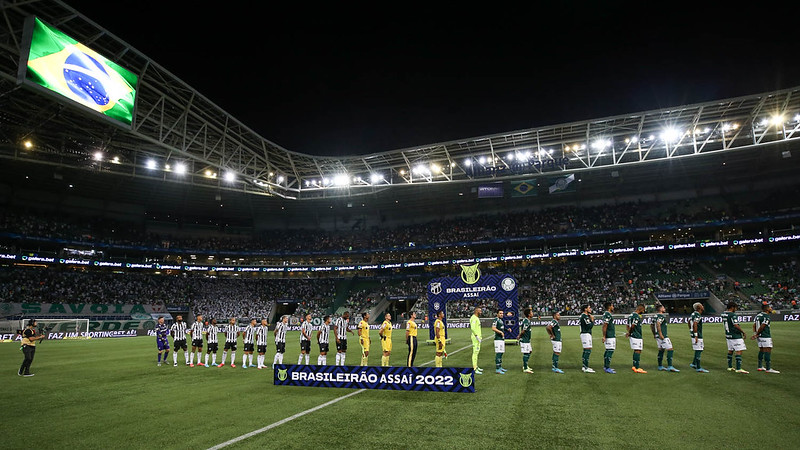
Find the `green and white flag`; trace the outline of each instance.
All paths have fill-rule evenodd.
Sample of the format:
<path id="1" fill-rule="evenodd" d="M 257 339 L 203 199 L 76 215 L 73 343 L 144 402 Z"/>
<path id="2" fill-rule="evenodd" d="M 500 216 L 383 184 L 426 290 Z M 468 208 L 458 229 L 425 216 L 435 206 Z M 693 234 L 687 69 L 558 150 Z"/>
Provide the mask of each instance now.
<path id="1" fill-rule="evenodd" d="M 574 191 L 574 187 L 571 184 L 575 178 L 574 174 L 569 174 L 571 175 L 551 179 L 551 184 L 549 188 L 549 192 L 550 194 L 562 192 Z"/>
<path id="2" fill-rule="evenodd" d="M 36 18 L 34 22 L 32 37 L 25 78 L 29 81 L 44 87 L 94 111 L 129 125 L 132 123 L 138 77 L 130 71 L 111 61 L 55 28 L 48 25 Z"/>

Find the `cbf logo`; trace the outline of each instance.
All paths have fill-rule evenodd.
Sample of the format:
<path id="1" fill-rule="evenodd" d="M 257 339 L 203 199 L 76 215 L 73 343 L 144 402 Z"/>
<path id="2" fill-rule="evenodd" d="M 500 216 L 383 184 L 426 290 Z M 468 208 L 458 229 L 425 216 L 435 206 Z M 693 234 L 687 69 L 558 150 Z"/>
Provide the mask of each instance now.
<path id="1" fill-rule="evenodd" d="M 478 263 L 473 265 L 461 265 L 462 270 L 461 274 L 461 278 L 463 282 L 470 285 L 475 283 L 480 279 L 481 273 L 478 267 Z"/>
<path id="2" fill-rule="evenodd" d="M 287 376 L 288 369 L 278 369 L 278 378 L 280 381 L 284 381 L 287 379 L 288 375 Z"/>
<path id="3" fill-rule="evenodd" d="M 433 304 L 434 310 L 438 311 L 439 310 L 441 305 L 440 304 L 439 302 L 436 302 Z"/>
<path id="4" fill-rule="evenodd" d="M 513 301 L 511 299 L 507 299 L 505 302 L 506 308 L 508 309 L 512 308 L 513 304 Z"/>
<path id="5" fill-rule="evenodd" d="M 437 295 L 441 293 L 442 291 L 442 286 L 440 282 L 434 282 L 436 283 L 431 283 L 430 288 L 430 290 L 433 295 Z"/>
<path id="6" fill-rule="evenodd" d="M 470 386 L 472 383 L 472 377 L 470 373 L 466 373 L 464 374 L 460 374 L 460 377 L 459 382 L 461 386 L 466 388 Z"/>

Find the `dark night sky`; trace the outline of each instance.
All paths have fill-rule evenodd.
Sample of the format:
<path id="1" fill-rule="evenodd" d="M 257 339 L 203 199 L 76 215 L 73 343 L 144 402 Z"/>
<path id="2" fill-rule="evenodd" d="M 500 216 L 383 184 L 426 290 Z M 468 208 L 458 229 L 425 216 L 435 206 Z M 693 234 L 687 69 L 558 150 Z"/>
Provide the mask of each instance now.
<path id="1" fill-rule="evenodd" d="M 795 55 L 796 39 L 779 8 L 756 11 L 686 3 L 644 8 L 645 2 L 587 6 L 580 3 L 473 11 L 453 5 L 454 10 L 444 11 L 396 3 L 359 9 L 275 6 L 271 3 L 228 2 L 238 7 L 197 9 L 198 2 L 142 2 L 120 23 L 118 14 L 102 12 L 85 0 L 67 3 L 150 57 L 260 135 L 290 150 L 313 154 L 340 155 L 376 152 L 522 129 L 765 92 L 800 85 L 800 64 Z"/>

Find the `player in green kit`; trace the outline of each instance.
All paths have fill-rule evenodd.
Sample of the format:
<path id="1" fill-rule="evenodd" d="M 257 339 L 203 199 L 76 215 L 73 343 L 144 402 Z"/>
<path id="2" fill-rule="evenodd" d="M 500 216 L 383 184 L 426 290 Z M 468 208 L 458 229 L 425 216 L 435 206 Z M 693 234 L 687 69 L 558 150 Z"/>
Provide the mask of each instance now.
<path id="1" fill-rule="evenodd" d="M 734 371 L 737 373 L 748 374 L 749 372 L 741 368 L 742 362 L 742 353 L 746 348 L 745 342 L 746 336 L 739 324 L 739 319 L 736 313 L 738 306 L 734 301 L 727 304 L 727 310 L 721 314 L 727 343 L 728 352 L 727 359 L 729 371 Z M 735 356 L 736 368 L 733 368 L 733 362 Z"/>
<path id="2" fill-rule="evenodd" d="M 769 304 L 765 303 L 762 306 L 762 311 L 757 314 L 754 321 L 754 334 L 751 339 L 757 339 L 759 348 L 758 361 L 758 371 L 764 371 L 768 373 L 781 373 L 771 367 L 771 351 L 773 346 L 770 329 L 770 315 L 773 311 Z"/>
<path id="3" fill-rule="evenodd" d="M 564 373 L 564 371 L 558 367 L 560 354 L 562 350 L 562 344 L 559 320 L 560 320 L 560 311 L 553 311 L 552 316 L 553 317 L 546 327 L 548 333 L 552 344 L 553 353 L 552 358 L 552 371 L 556 373 Z"/>
<path id="4" fill-rule="evenodd" d="M 614 306 L 611 302 L 607 302 L 603 305 L 605 310 L 602 317 L 602 341 L 605 345 L 604 360 L 604 371 L 607 373 L 614 374 L 616 373 L 614 369 L 609 366 L 616 347 L 616 338 L 615 327 L 612 314 L 614 310 Z"/>
<path id="5" fill-rule="evenodd" d="M 679 370 L 673 366 L 673 360 L 674 350 L 670 339 L 667 334 L 667 327 L 668 319 L 665 313 L 665 306 L 661 304 L 656 305 L 657 313 L 653 324 L 655 328 L 655 337 L 657 342 L 658 354 L 658 370 L 660 371 L 679 372 Z M 667 366 L 662 365 L 665 353 L 667 358 Z"/>
<path id="6" fill-rule="evenodd" d="M 475 374 L 482 374 L 483 370 L 478 365 L 478 357 L 482 340 L 481 326 L 480 319 L 481 309 L 480 307 L 476 307 L 473 314 L 470 318 L 470 326 L 472 345 L 473 349 L 472 356 L 472 363 Z"/>
<path id="7" fill-rule="evenodd" d="M 532 308 L 524 308 L 523 313 L 524 317 L 520 323 L 520 333 L 518 339 L 523 361 L 523 373 L 533 373 L 532 369 L 527 365 L 532 351 L 531 342 L 531 319 L 533 316 Z"/>
<path id="8" fill-rule="evenodd" d="M 692 364 L 689 365 L 700 373 L 709 373 L 707 369 L 701 367 L 701 355 L 704 349 L 704 344 L 702 330 L 703 326 L 702 319 L 702 314 L 704 311 L 704 306 L 698 302 L 693 305 L 694 310 L 689 319 L 689 325 L 692 342 L 692 347 L 694 351 L 694 358 Z"/>
<path id="9" fill-rule="evenodd" d="M 626 335 L 629 339 L 631 348 L 633 351 L 633 363 L 632 370 L 636 373 L 648 373 L 640 367 L 641 352 L 643 347 L 642 331 L 641 326 L 643 320 L 642 313 L 646 310 L 643 304 L 638 304 L 636 309 L 628 318 L 626 327 L 627 329 Z"/>
<path id="10" fill-rule="evenodd" d="M 590 305 L 586 304 L 581 306 L 581 310 L 582 312 L 579 318 L 580 334 L 583 349 L 582 360 L 582 371 L 585 373 L 595 373 L 595 371 L 589 367 L 589 359 L 592 348 L 592 329 L 594 325 L 594 318 L 591 313 L 592 309 Z"/>
<path id="11" fill-rule="evenodd" d="M 507 370 L 502 367 L 502 360 L 505 349 L 505 326 L 503 318 L 504 313 L 502 310 L 498 310 L 497 315 L 492 327 L 492 331 L 494 331 L 494 340 L 495 356 L 496 374 L 505 374 Z"/>

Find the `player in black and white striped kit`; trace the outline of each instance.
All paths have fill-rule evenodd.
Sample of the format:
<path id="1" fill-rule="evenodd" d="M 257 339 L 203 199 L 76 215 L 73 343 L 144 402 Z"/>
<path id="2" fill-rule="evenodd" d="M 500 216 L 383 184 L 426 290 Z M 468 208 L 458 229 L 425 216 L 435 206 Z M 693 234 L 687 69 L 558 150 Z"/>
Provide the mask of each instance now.
<path id="1" fill-rule="evenodd" d="M 311 323 L 312 318 L 311 314 L 307 314 L 300 327 L 300 348 L 301 352 L 298 359 L 298 365 L 303 364 L 303 359 L 307 366 L 309 363 L 311 345 L 311 340 L 313 332 L 313 327 Z"/>
<path id="2" fill-rule="evenodd" d="M 335 365 L 345 365 L 346 360 L 347 342 L 347 333 L 355 334 L 349 328 L 349 311 L 345 311 L 334 323 L 334 328 L 337 350 L 336 360 Z"/>
<path id="3" fill-rule="evenodd" d="M 226 339 L 221 364 L 217 367 L 224 367 L 228 351 L 229 349 L 231 352 L 231 367 L 235 367 L 235 358 L 237 346 L 237 340 L 240 333 L 238 322 L 236 318 L 231 318 L 225 330 Z"/>
<path id="4" fill-rule="evenodd" d="M 267 346 L 268 336 L 268 325 L 266 319 L 262 319 L 260 326 L 256 330 L 256 341 L 258 355 L 257 358 L 257 368 L 260 369 L 267 367 L 264 363 L 265 355 Z"/>
<path id="5" fill-rule="evenodd" d="M 207 368 L 209 367 L 209 354 L 213 353 L 212 361 L 212 365 L 216 366 L 216 360 L 218 349 L 218 334 L 220 331 L 216 319 L 212 319 L 210 323 L 206 329 L 207 351 L 205 355 L 205 359 L 204 363 Z"/>
<path id="6" fill-rule="evenodd" d="M 243 333 L 244 354 L 243 357 L 243 368 L 248 368 L 248 359 L 251 367 L 253 364 L 253 360 L 254 344 L 256 328 L 256 319 L 251 319 L 250 323 L 245 329 Z"/>
<path id="7" fill-rule="evenodd" d="M 330 316 L 325 315 L 323 319 L 323 324 L 319 328 L 317 332 L 317 340 L 319 345 L 320 353 L 318 360 L 317 365 L 323 365 L 323 366 L 327 364 L 327 353 L 329 350 L 329 344 Z"/>
<path id="8" fill-rule="evenodd" d="M 203 339 L 204 325 L 202 315 L 197 315 L 196 320 L 192 325 L 190 329 L 192 339 L 191 354 L 190 352 L 189 363 L 190 367 L 194 367 L 194 357 L 196 352 L 197 358 L 197 365 L 202 366 L 201 358 L 202 356 Z"/>
<path id="9" fill-rule="evenodd" d="M 275 364 L 283 364 L 283 358 L 285 351 L 286 337 L 286 333 L 288 326 L 288 316 L 285 315 L 281 317 L 281 321 L 277 323 L 274 332 L 276 348 L 276 354 L 273 361 L 273 368 Z"/>
<path id="10" fill-rule="evenodd" d="M 182 349 L 184 352 L 185 364 L 189 366 L 189 356 L 187 352 L 188 349 L 186 340 L 187 326 L 183 320 L 182 316 L 178 315 L 175 322 L 170 326 L 170 333 L 173 338 L 173 358 L 175 368 L 178 364 L 177 362 L 178 350 Z"/>

